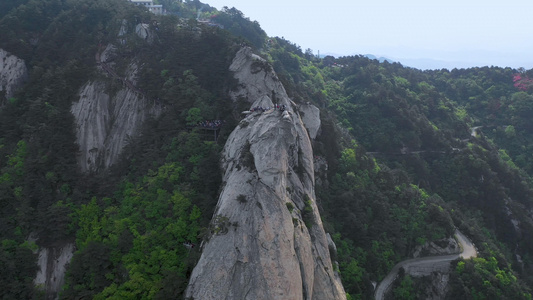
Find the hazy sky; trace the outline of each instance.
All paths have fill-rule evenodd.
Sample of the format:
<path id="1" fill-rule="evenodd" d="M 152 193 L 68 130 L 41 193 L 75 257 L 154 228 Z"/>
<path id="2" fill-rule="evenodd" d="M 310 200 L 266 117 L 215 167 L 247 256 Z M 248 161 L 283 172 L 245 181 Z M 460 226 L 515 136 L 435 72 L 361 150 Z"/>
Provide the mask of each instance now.
<path id="1" fill-rule="evenodd" d="M 404 64 L 419 67 L 430 66 L 427 62 L 420 66 L 411 59 L 430 59 L 444 61 L 442 67 L 456 66 L 460 67 L 489 65 L 533 68 L 533 0 L 527 0 L 405 0 L 401 1 L 397 0 L 332 0 L 326 1 L 306 0 L 205 0 L 204 2 L 218 9 L 224 6 L 235 7 L 252 20 L 257 20 L 269 36 L 281 36 L 301 46 L 303 50 L 310 48 L 316 53 L 341 55 L 372 54 L 399 60 Z"/>

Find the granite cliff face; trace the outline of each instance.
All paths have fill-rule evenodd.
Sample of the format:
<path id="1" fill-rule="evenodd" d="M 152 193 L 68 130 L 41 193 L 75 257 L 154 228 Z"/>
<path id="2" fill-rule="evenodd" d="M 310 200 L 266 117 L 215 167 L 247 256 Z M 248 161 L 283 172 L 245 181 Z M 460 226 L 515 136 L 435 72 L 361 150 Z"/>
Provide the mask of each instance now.
<path id="1" fill-rule="evenodd" d="M 272 108 L 262 112 L 252 112 L 244 118 L 230 136 L 225 146 L 222 160 L 225 185 L 219 199 L 210 230 L 210 236 L 203 246 L 203 253 L 191 276 L 186 296 L 196 299 L 345 299 L 346 296 L 339 277 L 333 269 L 327 239 L 315 202 L 314 184 L 313 153 L 309 136 L 298 113 L 275 74 L 264 60 L 253 54 L 249 48 L 243 48 L 237 54 L 230 68 L 241 87 L 231 95 L 235 101 L 246 100 L 252 107 Z M 283 111 L 272 109 L 274 104 L 285 105 L 287 109 Z"/>
<path id="2" fill-rule="evenodd" d="M 28 75 L 28 71 L 25 62 L 21 59 L 17 57 L 2 49 L 0 49 L 0 92 L 5 92 L 5 99 L 8 99 L 13 96 L 15 92 L 26 80 Z M 4 103 L 4 99 L 0 99 L 0 104 Z"/>
<path id="3" fill-rule="evenodd" d="M 112 80 L 121 80 L 124 87 L 112 95 L 105 91 L 107 83 L 103 81 L 89 81 L 80 89 L 78 102 L 73 103 L 71 111 L 75 118 L 77 128 L 77 142 L 80 148 L 78 159 L 81 170 L 85 172 L 93 172 L 107 168 L 116 162 L 129 137 L 136 135 L 140 127 L 146 118 L 151 115 L 159 115 L 160 107 L 154 105 L 153 101 L 148 100 L 135 86 L 138 69 L 137 65 L 132 62 L 123 77 L 117 74 L 112 70 L 112 64 L 107 65 L 106 61 L 112 58 L 114 54 L 114 47 L 110 45 L 97 57 L 103 73 L 105 71 Z"/>
<path id="4" fill-rule="evenodd" d="M 65 280 L 65 274 L 69 263 L 73 256 L 75 248 L 74 243 L 66 243 L 56 247 L 43 248 L 38 251 L 38 263 L 39 269 L 34 280 L 35 285 L 44 293 L 45 299 L 57 299 Z"/>
<path id="5" fill-rule="evenodd" d="M 157 111 L 147 99 L 135 92 L 126 88 L 121 90 L 113 96 L 106 94 L 105 82 L 87 82 L 81 89 L 79 102 L 73 103 L 71 111 L 75 117 L 77 128 L 77 141 L 80 148 L 78 159 L 82 171 L 97 171 L 108 167 L 116 162 L 129 137 L 137 134 L 138 129 L 146 118 Z"/>
<path id="6" fill-rule="evenodd" d="M 136 86 L 139 67 L 135 62 L 131 62 L 123 74 L 117 74 L 113 68 L 117 49 L 114 45 L 110 44 L 101 48 L 96 55 L 96 61 L 102 74 L 107 75 L 106 79 L 88 81 L 81 87 L 78 94 L 79 98 L 77 102 L 72 103 L 71 112 L 75 116 L 77 143 L 79 147 L 78 160 L 79 166 L 83 172 L 96 172 L 104 169 L 114 164 L 118 159 L 129 138 L 138 134 L 140 127 L 149 116 L 158 116 L 161 111 L 161 106 L 146 98 L 142 92 Z M 43 291 L 46 299 L 56 299 L 64 283 L 65 273 L 69 263 L 74 254 L 75 246 L 71 243 L 58 242 L 55 247 L 41 248 L 38 252 L 38 271 L 34 281 L 37 287 Z M 3 69 L 16 70 L 6 74 L 14 74 L 9 78 L 24 78 L 14 76 L 21 73 L 24 63 L 10 56 L 7 60 L 9 64 Z M 112 80 L 122 82 L 122 87 L 117 91 L 109 92 Z M 10 92 L 16 86 L 17 80 L 11 79 Z M 125 33 L 124 21 L 121 33 Z M 0 49 L 0 63 L 3 54 Z"/>

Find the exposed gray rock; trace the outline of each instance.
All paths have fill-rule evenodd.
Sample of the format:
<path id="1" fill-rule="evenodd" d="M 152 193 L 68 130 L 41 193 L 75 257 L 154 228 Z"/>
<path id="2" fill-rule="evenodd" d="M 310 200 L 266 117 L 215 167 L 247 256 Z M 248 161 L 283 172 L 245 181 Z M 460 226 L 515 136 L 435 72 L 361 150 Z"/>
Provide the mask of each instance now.
<path id="1" fill-rule="evenodd" d="M 0 49 L 0 92 L 3 91 L 5 92 L 5 99 L 8 99 L 12 97 L 18 88 L 22 86 L 26 80 L 28 75 L 28 71 L 26 66 L 24 60 L 17 57 L 2 49 Z M 0 104 L 2 103 L 4 99 L 0 99 Z"/>
<path id="2" fill-rule="evenodd" d="M 126 19 L 123 19 L 121 23 L 121 26 L 117 35 L 119 37 L 121 37 L 127 34 L 127 29 L 128 23 Z"/>
<path id="3" fill-rule="evenodd" d="M 139 127 L 150 114 L 155 112 L 150 102 L 141 95 L 128 89 L 121 89 L 112 99 L 105 91 L 105 84 L 101 82 L 89 82 L 80 90 L 80 100 L 72 105 L 71 111 L 75 117 L 77 126 L 77 141 L 80 148 L 78 159 L 82 171 L 97 171 L 110 166 L 116 162 L 128 138 L 136 135 Z"/>
<path id="4" fill-rule="evenodd" d="M 319 108 L 311 104 L 307 103 L 299 106 L 299 109 L 302 120 L 309 133 L 310 139 L 316 139 L 320 129 L 321 124 L 320 117 L 320 112 Z"/>
<path id="5" fill-rule="evenodd" d="M 242 87 L 232 93 L 233 99 L 243 98 L 254 106 L 272 107 L 274 102 L 287 105 L 288 109 L 285 113 L 272 109 L 262 113 L 254 112 L 243 119 L 228 139 L 223 152 L 224 188 L 220 196 L 210 230 L 210 238 L 204 243 L 202 255 L 191 276 L 185 296 L 197 299 L 347 299 L 340 279 L 333 269 L 328 248 L 328 243 L 315 202 L 313 160 L 313 155 L 309 137 L 298 114 L 290 109 L 292 104 L 279 80 L 266 63 L 247 48 L 243 48 L 235 57 L 231 68 Z M 260 67 L 253 63 L 259 61 Z"/>
<path id="6" fill-rule="evenodd" d="M 253 54 L 250 48 L 243 48 L 235 58 L 229 70 L 234 72 L 234 77 L 239 80 L 241 87 L 245 87 L 231 92 L 230 95 L 233 99 L 243 99 L 251 103 L 266 96 L 274 103 L 282 104 L 281 101 L 282 94 L 285 98 L 286 102 L 290 102 L 287 97 L 285 89 L 272 69 L 264 59 L 255 54 Z"/>
<path id="7" fill-rule="evenodd" d="M 121 25 L 121 26 L 117 35 L 118 39 L 118 41 L 121 45 L 125 45 L 126 43 L 126 37 L 125 37 L 128 32 L 128 23 L 126 19 L 123 19 Z"/>
<path id="8" fill-rule="evenodd" d="M 112 61 L 116 56 L 117 49 L 114 45 L 110 43 L 106 47 L 102 52 L 100 56 L 100 61 L 104 63 L 107 63 L 111 65 Z"/>
<path id="9" fill-rule="evenodd" d="M 105 83 L 101 82 L 89 82 L 80 90 L 80 100 L 72 105 L 71 111 L 75 118 L 77 126 L 77 142 L 80 147 L 78 157 L 80 168 L 84 171 L 96 171 L 99 165 L 103 165 L 97 162 L 103 160 L 106 153 L 104 145 L 108 135 L 109 125 L 111 123 L 110 108 L 110 97 L 105 92 Z"/>
<path id="10" fill-rule="evenodd" d="M 127 87 L 120 90 L 112 97 L 106 93 L 106 84 L 100 80 L 86 83 L 80 90 L 78 102 L 73 103 L 71 111 L 76 120 L 77 140 L 79 147 L 78 161 L 82 171 L 97 171 L 113 165 L 117 160 L 129 137 L 135 136 L 144 120 L 151 115 L 158 115 L 161 110 L 141 94 Z M 135 74 L 138 68 L 133 63 L 126 77 L 130 82 L 134 82 Z"/>
<path id="11" fill-rule="evenodd" d="M 328 246 L 330 250 L 330 252 L 335 254 L 335 256 L 337 252 L 337 248 L 334 242 L 329 233 L 327 233 L 326 236 L 327 236 Z"/>
<path id="12" fill-rule="evenodd" d="M 39 269 L 34 282 L 37 288 L 45 293 L 45 299 L 57 299 L 62 286 L 63 286 L 66 269 L 74 253 L 74 243 L 65 243 L 62 245 L 57 247 L 43 248 L 38 251 L 38 265 Z"/>
<path id="13" fill-rule="evenodd" d="M 430 275 L 431 282 L 423 292 L 424 294 L 424 299 L 429 300 L 434 300 L 445 299 L 446 295 L 449 290 L 449 286 L 448 283 L 450 279 L 450 275 L 448 274 L 439 273 L 435 272 Z"/>
<path id="14" fill-rule="evenodd" d="M 417 258 L 423 256 L 446 255 L 451 254 L 455 254 L 460 253 L 461 250 L 457 242 L 453 237 L 447 238 L 435 241 L 427 242 L 423 245 L 416 247 L 412 257 Z"/>
<path id="15" fill-rule="evenodd" d="M 329 167 L 326 158 L 322 156 L 315 155 L 314 158 L 315 183 L 316 186 L 320 186 L 324 188 L 329 184 L 328 182 L 327 173 Z"/>
<path id="16" fill-rule="evenodd" d="M 137 24 L 135 28 L 135 33 L 142 39 L 150 43 L 153 42 L 153 33 L 151 32 L 149 24 L 139 23 L 141 24 Z"/>

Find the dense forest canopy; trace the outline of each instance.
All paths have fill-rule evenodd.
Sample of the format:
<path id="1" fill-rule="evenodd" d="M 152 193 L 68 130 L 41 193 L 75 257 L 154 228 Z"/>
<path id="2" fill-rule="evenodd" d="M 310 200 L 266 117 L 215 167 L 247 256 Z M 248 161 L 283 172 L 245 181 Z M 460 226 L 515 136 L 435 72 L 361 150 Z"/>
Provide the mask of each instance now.
<path id="1" fill-rule="evenodd" d="M 0 103 L 0 266 L 3 270 L 0 282 L 2 298 L 42 298 L 44 292 L 33 284 L 37 268 L 36 249 L 64 242 L 75 242 L 76 251 L 69 266 L 61 298 L 180 298 L 200 254 L 198 248 L 188 249 L 184 244 L 199 244 L 210 229 L 210 221 L 221 184 L 220 152 L 229 134 L 237 124 L 243 103 L 232 103 L 227 93 L 237 85 L 228 68 L 235 54 L 244 43 L 271 63 L 295 103 L 311 102 L 321 109 L 322 132 L 313 143 L 315 157 L 326 162 L 317 174 L 317 197 L 326 231 L 332 235 L 338 248 L 336 258 L 343 283 L 351 299 L 371 299 L 375 283 L 381 280 L 396 263 L 411 256 L 416 248 L 428 242 L 450 237 L 457 228 L 472 238 L 480 253 L 477 259 L 455 261 L 450 278 L 448 299 L 530 299 L 533 282 L 533 223 L 532 219 L 533 133 L 530 120 L 533 116 L 533 70 L 492 67 L 423 71 L 359 56 L 319 58 L 281 37 L 268 38 L 257 22 L 248 20 L 236 7 L 217 10 L 198 1 L 159 0 L 171 14 L 158 17 L 124 0 L 13 0 L 0 2 L 0 48 L 27 61 L 29 80 L 15 96 Z M 125 69 L 133 59 L 144 63 L 138 79 L 139 88 L 165 108 L 161 115 L 147 120 L 138 136 L 131 137 L 118 163 L 104 172 L 82 174 L 76 163 L 77 146 L 74 119 L 70 110 L 81 86 L 87 81 L 104 78 L 94 59 L 100 45 L 115 43 L 120 54 L 114 62 L 117 69 Z M 428 282 L 404 276 L 393 292 L 397 299 L 425 298 L 421 287 Z M 200 130 L 187 128 L 187 123 L 203 119 L 226 120 L 217 143 L 205 137 Z M 148 23 L 157 34 L 152 43 L 141 40 L 133 30 L 137 23 Z M 126 19 L 128 33 L 119 40 L 117 33 Z M 206 20 L 222 26 L 210 26 L 198 21 Z M 109 93 L 119 87 L 109 84 Z"/>
<path id="2" fill-rule="evenodd" d="M 526 236 L 531 236 L 531 220 L 527 213 L 531 208 L 531 178 L 525 163 L 527 157 L 527 138 L 517 138 L 518 132 L 527 136 L 518 114 L 527 113 L 526 108 L 516 109 L 531 94 L 516 82 L 517 75 L 528 78 L 525 70 L 492 67 L 431 71 L 422 71 L 404 67 L 398 63 L 379 62 L 362 56 L 318 59 L 304 54 L 299 47 L 278 37 L 269 52 L 274 66 L 294 98 L 309 99 L 329 110 L 343 130 L 337 134 L 342 149 L 328 149 L 332 140 L 317 144 L 314 151 L 327 157 L 330 163 L 337 161 L 328 171 L 329 185 L 325 190 L 318 189 L 325 215 L 331 214 L 330 223 L 340 235 L 341 253 L 350 253 L 341 264 L 341 273 L 356 280 L 343 283 L 353 297 L 370 297 L 373 287 L 361 283 L 382 278 L 395 263 L 413 251 L 413 246 L 448 235 L 455 225 L 474 237 L 483 257 L 497 260 L 500 270 L 513 277 L 512 265 L 527 283 L 518 280 L 504 288 L 494 278 L 496 270 L 466 275 L 455 273 L 451 284 L 453 297 L 467 298 L 465 291 L 477 291 L 475 297 L 529 297 L 530 269 L 524 267 L 531 254 L 531 245 Z M 475 268 L 484 269 L 482 260 L 474 260 Z M 337 158 L 330 157 L 333 150 L 340 154 Z M 406 280 L 411 287 L 420 283 Z M 512 223 L 521 218 L 519 228 Z M 376 261 L 369 265 L 368 255 Z M 346 163 L 347 157 L 353 157 L 351 164 Z M 412 294 L 408 297 L 427 297 Z M 397 288 L 409 290 L 405 285 Z M 376 171 L 375 163 L 381 167 Z"/>

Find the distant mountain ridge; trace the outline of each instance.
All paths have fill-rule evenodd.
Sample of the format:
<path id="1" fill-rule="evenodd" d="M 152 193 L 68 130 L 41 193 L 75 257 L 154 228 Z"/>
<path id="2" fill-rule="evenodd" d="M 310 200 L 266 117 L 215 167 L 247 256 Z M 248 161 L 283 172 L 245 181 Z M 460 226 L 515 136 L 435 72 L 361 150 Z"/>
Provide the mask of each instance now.
<path id="1" fill-rule="evenodd" d="M 376 55 L 368 54 L 367 54 L 362 55 L 370 59 L 375 59 L 382 63 L 386 61 L 390 63 L 396 62 L 388 58 L 380 56 L 381 57 L 374 56 Z"/>

